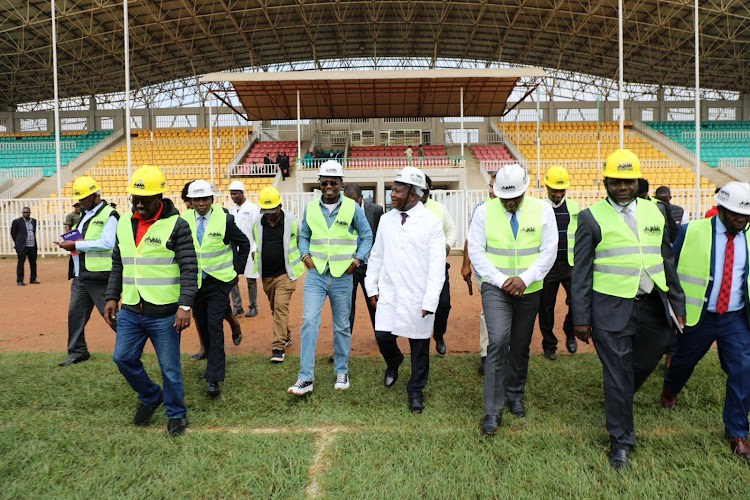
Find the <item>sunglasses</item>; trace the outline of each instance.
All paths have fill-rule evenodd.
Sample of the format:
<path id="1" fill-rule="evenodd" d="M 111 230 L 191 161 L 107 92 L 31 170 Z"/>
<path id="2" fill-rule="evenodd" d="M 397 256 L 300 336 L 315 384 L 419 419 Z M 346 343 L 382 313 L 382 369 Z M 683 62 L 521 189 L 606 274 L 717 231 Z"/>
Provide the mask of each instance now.
<path id="1" fill-rule="evenodd" d="M 334 180 L 327 180 L 325 181 L 320 181 L 320 186 L 323 187 L 331 186 L 334 187 L 339 185 L 339 182 Z"/>

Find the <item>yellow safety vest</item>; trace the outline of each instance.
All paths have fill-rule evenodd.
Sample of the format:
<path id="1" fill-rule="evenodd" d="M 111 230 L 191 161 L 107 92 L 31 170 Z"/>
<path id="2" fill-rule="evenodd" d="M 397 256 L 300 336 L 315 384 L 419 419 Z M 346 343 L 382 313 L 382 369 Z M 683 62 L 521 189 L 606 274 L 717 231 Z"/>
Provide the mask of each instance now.
<path id="1" fill-rule="evenodd" d="M 637 199 L 636 222 L 639 238 L 636 237 L 620 215 L 612 206 L 608 200 L 604 199 L 588 208 L 600 227 L 602 236 L 601 240 L 595 249 L 593 265 L 593 290 L 603 294 L 624 298 L 636 297 L 639 287 L 641 269 L 645 269 L 657 287 L 663 291 L 668 291 L 661 248 L 665 222 L 664 218 L 656 205 L 646 200 Z"/>
<path id="2" fill-rule="evenodd" d="M 141 239 L 140 243 L 136 248 L 131 220 L 132 213 L 121 217 L 117 226 L 118 243 L 123 266 L 122 283 L 122 304 L 138 305 L 141 298 L 150 303 L 158 305 L 174 304 L 178 301 L 180 290 L 180 270 L 175 258 L 175 253 L 166 247 L 178 218 L 176 214 L 156 221 L 151 225 Z"/>
<path id="3" fill-rule="evenodd" d="M 202 271 L 223 282 L 231 282 L 237 275 L 234 268 L 232 247 L 224 242 L 226 231 L 227 215 L 219 205 L 213 204 L 204 232 L 202 243 L 198 242 L 197 236 L 196 213 L 194 209 L 185 210 L 181 215 L 190 227 L 198 263 L 198 287 L 202 287 Z"/>
<path id="4" fill-rule="evenodd" d="M 485 229 L 486 243 L 486 252 L 489 259 L 498 270 L 509 277 L 518 276 L 529 268 L 539 255 L 541 243 L 542 219 L 542 202 L 526 194 L 521 209 L 518 213 L 518 234 L 514 237 L 506 212 L 499 198 L 490 199 L 486 203 Z M 535 281 L 527 286 L 525 293 L 534 293 L 542 288 L 543 281 Z"/>
<path id="5" fill-rule="evenodd" d="M 677 268 L 678 278 L 685 294 L 686 310 L 686 326 L 695 326 L 700 319 L 704 304 L 707 300 L 706 294 L 710 277 L 711 257 L 713 234 L 712 218 L 689 221 Z M 746 249 L 750 248 L 750 240 L 746 231 L 745 233 Z M 713 286 L 719 286 L 721 280 L 716 279 Z M 746 276 L 746 288 L 750 289 L 748 285 L 748 277 Z"/>
<path id="6" fill-rule="evenodd" d="M 93 250 L 85 252 L 80 252 L 79 257 L 80 271 L 99 272 L 107 272 L 111 271 L 112 265 L 112 249 L 108 250 Z M 88 221 L 83 235 L 85 240 L 96 240 L 100 238 L 104 226 L 111 215 L 115 210 L 105 202 L 102 208 L 92 217 Z M 75 230 L 80 224 L 80 220 L 74 227 Z"/>
<path id="7" fill-rule="evenodd" d="M 341 202 L 336 218 L 329 229 L 320 205 L 320 198 L 315 198 L 307 205 L 306 216 L 306 221 L 311 232 L 309 252 L 317 271 L 322 274 L 328 264 L 332 276 L 337 277 L 343 275 L 353 261 L 357 245 L 357 231 L 349 232 L 355 212 L 355 201 L 341 195 Z"/>

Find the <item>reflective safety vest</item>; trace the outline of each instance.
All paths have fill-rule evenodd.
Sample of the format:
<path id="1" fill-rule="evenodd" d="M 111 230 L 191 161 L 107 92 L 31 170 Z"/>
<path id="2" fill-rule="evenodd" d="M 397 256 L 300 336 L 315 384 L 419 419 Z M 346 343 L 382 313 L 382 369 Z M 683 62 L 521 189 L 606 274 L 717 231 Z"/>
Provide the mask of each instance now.
<path id="1" fill-rule="evenodd" d="M 604 199 L 588 208 L 600 227 L 602 237 L 594 252 L 593 271 L 593 290 L 603 294 L 624 298 L 634 298 L 638 293 L 641 272 L 643 268 L 659 289 L 668 291 L 661 248 L 665 222 L 664 218 L 656 205 L 646 200 L 637 199 L 636 222 L 639 238 L 635 236 L 622 217 L 612 206 L 608 200 Z"/>
<path id="2" fill-rule="evenodd" d="M 486 203 L 485 229 L 486 243 L 486 252 L 489 259 L 498 270 L 509 277 L 517 276 L 524 272 L 534 263 L 540 252 L 542 224 L 542 201 L 527 195 L 523 199 L 521 209 L 518 213 L 518 233 L 514 239 L 509 219 L 499 198 L 490 199 Z M 528 285 L 524 293 L 534 293 L 542 288 L 543 281 L 535 281 Z"/>
<path id="3" fill-rule="evenodd" d="M 305 272 L 305 266 L 300 257 L 300 253 L 298 247 L 298 231 L 297 222 L 290 213 L 285 213 L 283 221 L 283 247 L 287 258 L 285 262 L 286 271 L 290 278 L 294 280 Z M 253 272 L 257 274 L 262 278 L 262 260 L 263 228 L 260 218 L 253 226 L 253 236 L 257 246 L 256 255 L 254 262 Z M 291 224 L 288 222 L 291 218 Z"/>
<path id="4" fill-rule="evenodd" d="M 198 243 L 197 234 L 196 213 L 193 208 L 185 211 L 180 215 L 190 226 L 198 264 L 198 287 L 202 286 L 202 271 L 221 281 L 230 283 L 237 275 L 234 267 L 232 247 L 224 243 L 227 221 L 227 214 L 219 205 L 213 204 L 208 220 L 205 226 L 202 243 Z"/>
<path id="5" fill-rule="evenodd" d="M 578 223 L 578 216 L 580 212 L 580 207 L 574 200 L 570 200 L 566 195 L 565 200 L 566 207 L 570 217 L 570 221 L 567 230 L 568 249 L 567 250 L 569 266 L 572 266 L 574 262 L 574 256 L 573 254 L 575 242 L 575 234 Z"/>
<path id="6" fill-rule="evenodd" d="M 83 252 L 79 255 L 79 263 L 83 270 L 91 272 L 107 272 L 111 271 L 112 265 L 112 249 L 108 250 L 94 250 Z M 84 240 L 96 240 L 100 238 L 104 226 L 111 215 L 115 210 L 105 202 L 97 213 L 88 220 L 83 234 Z M 75 230 L 80 224 L 80 220 L 74 227 Z"/>
<path id="7" fill-rule="evenodd" d="M 141 239 L 140 243 L 136 248 L 131 220 L 132 213 L 121 216 L 117 226 L 117 236 L 123 269 L 122 280 L 122 304 L 138 305 L 141 298 L 150 303 L 158 305 L 174 304 L 178 301 L 180 290 L 180 270 L 175 258 L 175 253 L 166 247 L 178 218 L 176 214 L 166 218 L 160 218 L 151 225 Z"/>
<path id="8" fill-rule="evenodd" d="M 337 277 L 342 276 L 352 262 L 357 245 L 357 231 L 349 232 L 355 212 L 355 202 L 342 195 L 338 213 L 330 228 L 328 226 L 320 205 L 320 198 L 315 198 L 307 205 L 306 216 L 306 221 L 311 231 L 309 252 L 317 271 L 322 274 L 328 264 L 332 276 Z"/>
<path id="9" fill-rule="evenodd" d="M 443 209 L 441 205 L 437 202 L 431 198 L 428 198 L 424 204 L 427 209 L 438 217 L 443 222 Z"/>
<path id="10" fill-rule="evenodd" d="M 686 310 L 687 315 L 686 326 L 695 326 L 700 319 L 704 303 L 708 300 L 706 296 L 711 270 L 711 253 L 713 237 L 712 217 L 689 222 L 677 267 L 678 277 L 685 294 Z M 750 247 L 750 239 L 745 231 L 746 249 Z M 721 279 L 714 279 L 714 286 L 720 286 Z M 748 288 L 748 282 L 746 277 L 746 288 Z"/>

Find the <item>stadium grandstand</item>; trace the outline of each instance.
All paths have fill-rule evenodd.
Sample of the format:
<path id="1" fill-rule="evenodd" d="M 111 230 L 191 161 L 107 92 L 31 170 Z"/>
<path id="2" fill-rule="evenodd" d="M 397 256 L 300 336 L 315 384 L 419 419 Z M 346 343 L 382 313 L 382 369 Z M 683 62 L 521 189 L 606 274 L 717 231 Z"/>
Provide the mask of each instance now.
<path id="1" fill-rule="evenodd" d="M 50 2 L 0 6 L 6 28 L 0 40 L 0 180 L 0 253 L 13 254 L 7 227 L 27 204 L 40 222 L 42 255 L 63 254 L 52 242 L 59 235 L 65 213 L 71 210 L 72 179 L 85 173 L 101 180 L 104 198 L 128 208 L 124 190 L 130 170 L 144 164 L 159 165 L 166 174 L 172 199 L 189 179 L 204 178 L 214 183 L 228 203 L 227 185 L 241 179 L 252 197 L 267 184 L 279 187 L 286 207 L 298 213 L 315 192 L 317 166 L 326 158 L 337 158 L 344 166 L 347 180 L 360 183 L 366 196 L 388 208 L 390 183 L 396 169 L 409 164 L 421 167 L 433 178 L 436 198 L 446 204 L 457 223 L 462 246 L 472 206 L 485 196 L 489 175 L 509 163 L 523 164 L 532 179 L 532 193 L 542 195 L 545 169 L 555 164 L 568 168 L 572 182 L 570 195 L 586 206 L 603 195 L 599 170 L 604 157 L 621 143 L 639 155 L 651 186 L 670 185 L 675 201 L 696 218 L 710 206 L 714 189 L 731 179 L 750 180 L 750 89 L 748 41 L 736 37 L 736 28 L 750 23 L 750 12 L 743 2 L 701 5 L 702 61 L 698 135 L 696 125 L 692 5 L 651 0 L 625 6 L 622 115 L 618 101 L 618 6 L 569 0 L 558 2 L 417 2 L 274 2 L 245 7 L 209 0 L 194 8 L 176 0 L 129 5 L 130 51 L 125 55 L 122 3 L 82 0 L 57 10 L 57 45 L 51 37 Z M 276 158 L 280 152 L 290 157 L 290 177 L 283 181 Z M 56 52 L 59 100 L 56 105 L 51 63 Z"/>

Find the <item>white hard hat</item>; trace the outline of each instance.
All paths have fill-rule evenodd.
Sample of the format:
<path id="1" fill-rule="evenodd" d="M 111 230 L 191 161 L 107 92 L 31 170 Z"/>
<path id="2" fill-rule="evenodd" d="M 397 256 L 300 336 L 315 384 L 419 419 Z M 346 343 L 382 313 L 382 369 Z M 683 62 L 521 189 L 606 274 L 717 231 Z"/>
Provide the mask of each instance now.
<path id="1" fill-rule="evenodd" d="M 228 190 L 231 191 L 235 190 L 244 192 L 245 188 L 243 182 L 239 180 L 235 180 L 229 184 Z"/>
<path id="2" fill-rule="evenodd" d="M 427 184 L 425 175 L 419 168 L 408 166 L 399 171 L 394 180 L 396 182 L 412 185 L 421 189 L 427 189 Z"/>
<path id="3" fill-rule="evenodd" d="M 509 164 L 497 172 L 493 190 L 496 196 L 501 199 L 509 199 L 516 198 L 524 194 L 530 182 L 530 180 L 524 168 L 517 164 Z"/>
<path id="4" fill-rule="evenodd" d="M 733 212 L 744 215 L 750 215 L 750 184 L 744 182 L 730 181 L 715 194 L 715 201 L 717 206 L 721 206 Z"/>
<path id="5" fill-rule="evenodd" d="M 343 178 L 343 169 L 342 165 L 338 162 L 334 160 L 328 160 L 320 165 L 319 173 L 319 177 L 339 177 Z"/>
<path id="6" fill-rule="evenodd" d="M 188 198 L 201 198 L 210 196 L 214 196 L 214 192 L 210 183 L 202 179 L 199 179 L 194 181 L 189 185 L 187 195 Z"/>

